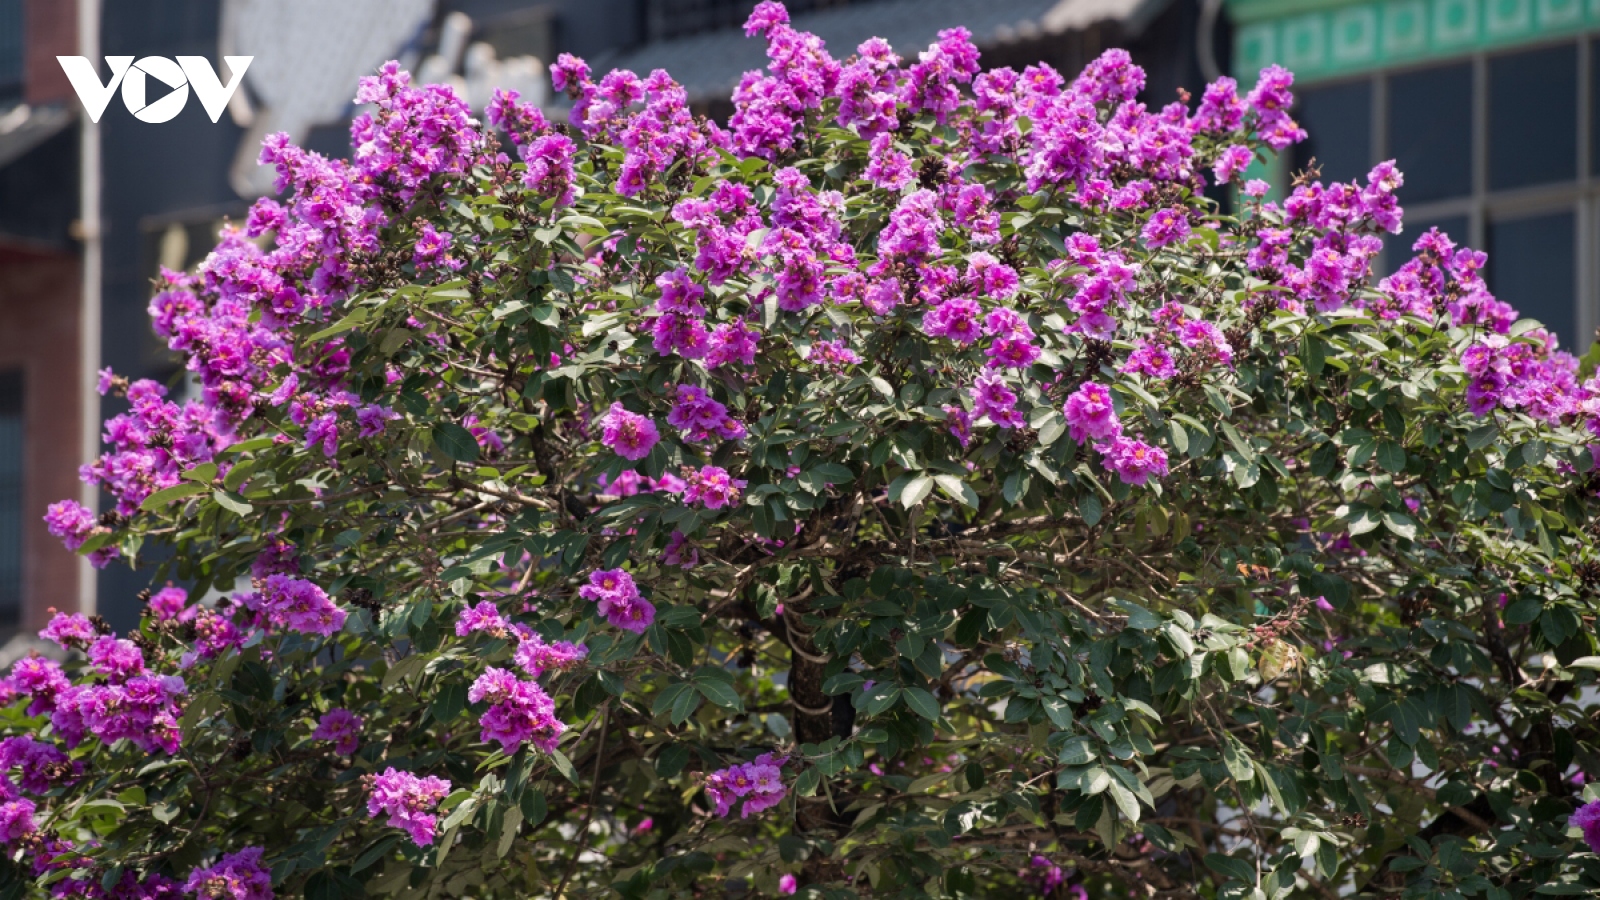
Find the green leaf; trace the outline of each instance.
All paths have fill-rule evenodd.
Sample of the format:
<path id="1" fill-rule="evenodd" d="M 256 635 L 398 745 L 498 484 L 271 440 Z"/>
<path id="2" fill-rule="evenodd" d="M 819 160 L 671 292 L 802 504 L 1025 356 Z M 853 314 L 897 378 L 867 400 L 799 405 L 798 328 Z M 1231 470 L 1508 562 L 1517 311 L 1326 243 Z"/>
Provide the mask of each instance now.
<path id="1" fill-rule="evenodd" d="M 742 710 L 742 701 L 738 694 L 731 685 L 718 680 L 706 679 L 695 679 L 694 684 L 695 688 L 708 700 L 714 704 L 725 709 Z"/>
<path id="2" fill-rule="evenodd" d="M 1494 421 L 1471 430 L 1467 435 L 1465 439 L 1468 446 L 1471 450 L 1480 450 L 1492 444 L 1499 435 L 1499 427 Z"/>
<path id="3" fill-rule="evenodd" d="M 1098 495 L 1093 492 L 1086 492 L 1079 497 L 1078 507 L 1079 513 L 1086 525 L 1093 527 L 1099 523 L 1103 514 L 1103 505 Z"/>
<path id="4" fill-rule="evenodd" d="M 580 784 L 578 776 L 570 760 L 559 750 L 550 750 L 549 755 L 557 771 L 570 782 L 575 785 Z"/>
<path id="5" fill-rule="evenodd" d="M 217 464 L 209 462 L 191 468 L 183 473 L 183 479 L 209 485 L 215 479 L 218 472 Z"/>
<path id="6" fill-rule="evenodd" d="M 1385 510 L 1382 514 L 1382 522 L 1387 529 L 1398 536 L 1407 539 L 1415 539 L 1417 532 L 1417 522 L 1409 516 L 1395 511 Z"/>
<path id="7" fill-rule="evenodd" d="M 1225 876 L 1242 882 L 1248 885 L 1256 883 L 1256 871 L 1250 864 L 1242 860 L 1216 853 L 1208 853 L 1204 858 L 1205 866 Z"/>
<path id="8" fill-rule="evenodd" d="M 238 494 L 232 491 L 218 489 L 213 491 L 213 498 L 220 506 L 237 515 L 247 515 L 253 512 L 254 506 Z"/>
<path id="9" fill-rule="evenodd" d="M 940 474 L 933 477 L 942 493 L 970 508 L 976 509 L 978 505 L 978 498 L 972 487 L 963 480 L 952 475 Z"/>
<path id="10" fill-rule="evenodd" d="M 449 458 L 460 462 L 469 463 L 478 459 L 479 446 L 471 431 L 455 423 L 441 423 L 434 426 L 431 433 L 435 445 Z"/>
<path id="11" fill-rule="evenodd" d="M 1403 471 L 1406 465 L 1407 454 L 1404 449 L 1399 443 L 1389 440 L 1384 440 L 1377 443 L 1376 457 L 1380 466 L 1385 470 L 1395 474 Z"/>
<path id="12" fill-rule="evenodd" d="M 921 503 L 928 495 L 934 487 L 934 479 L 925 473 L 915 476 L 906 483 L 900 494 L 900 502 L 904 508 L 909 509 Z"/>
<path id="13" fill-rule="evenodd" d="M 141 509 L 148 512 L 156 512 L 162 510 L 170 503 L 196 495 L 209 490 L 208 485 L 192 482 L 184 482 L 151 494 L 141 503 Z"/>
<path id="14" fill-rule="evenodd" d="M 939 704 L 930 692 L 920 687 L 911 687 L 904 689 L 903 694 L 907 706 L 915 713 L 931 721 L 937 721 L 939 717 Z"/>

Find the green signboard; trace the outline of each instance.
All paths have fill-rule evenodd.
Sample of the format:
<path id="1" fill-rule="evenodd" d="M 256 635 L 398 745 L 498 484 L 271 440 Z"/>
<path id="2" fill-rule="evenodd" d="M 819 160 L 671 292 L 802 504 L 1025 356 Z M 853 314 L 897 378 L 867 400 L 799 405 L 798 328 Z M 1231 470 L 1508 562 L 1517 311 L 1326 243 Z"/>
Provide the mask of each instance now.
<path id="1" fill-rule="evenodd" d="M 1275 62 L 1294 71 L 1299 82 L 1319 81 L 1388 67 L 1463 55 L 1473 51 L 1525 44 L 1588 31 L 1600 31 L 1600 0 L 1228 0 L 1227 9 L 1235 25 L 1234 69 L 1244 79 L 1253 80 L 1256 71 Z"/>

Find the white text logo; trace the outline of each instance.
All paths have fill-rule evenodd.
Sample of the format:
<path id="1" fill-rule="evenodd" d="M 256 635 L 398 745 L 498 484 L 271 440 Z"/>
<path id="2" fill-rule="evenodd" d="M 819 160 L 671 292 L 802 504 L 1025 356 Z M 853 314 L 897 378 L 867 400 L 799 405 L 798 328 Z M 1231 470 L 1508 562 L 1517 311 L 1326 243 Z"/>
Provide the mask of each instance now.
<path id="1" fill-rule="evenodd" d="M 249 56 L 224 56 L 231 75 L 230 81 L 224 86 L 208 59 L 198 56 L 178 56 L 175 60 L 154 55 L 136 60 L 131 56 L 106 56 L 105 60 L 111 73 L 110 82 L 102 83 L 92 63 L 82 56 L 57 56 L 91 121 L 97 123 L 120 84 L 123 103 L 138 120 L 154 124 L 170 121 L 185 107 L 192 86 L 213 123 L 218 121 L 253 58 Z M 148 97 L 151 79 L 171 90 L 153 101 Z"/>

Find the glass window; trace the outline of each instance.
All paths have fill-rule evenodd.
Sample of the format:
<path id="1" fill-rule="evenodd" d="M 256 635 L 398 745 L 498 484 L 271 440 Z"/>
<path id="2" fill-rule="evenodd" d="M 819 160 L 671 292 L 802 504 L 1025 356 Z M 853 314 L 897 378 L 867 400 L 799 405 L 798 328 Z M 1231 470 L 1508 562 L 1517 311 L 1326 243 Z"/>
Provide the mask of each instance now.
<path id="1" fill-rule="evenodd" d="M 0 628 L 13 628 L 18 624 L 22 601 L 22 508 L 23 464 L 22 373 L 18 370 L 0 371 Z"/>
<path id="2" fill-rule="evenodd" d="M 1575 179 L 1577 172 L 1578 85 L 1576 45 L 1567 45 L 1493 57 L 1488 61 L 1489 111 L 1489 186 L 1492 191 Z"/>
<path id="3" fill-rule="evenodd" d="M 1323 182 L 1345 182 L 1364 177 L 1371 167 L 1371 80 L 1306 90 L 1298 95 L 1299 105 L 1294 116 L 1308 133 L 1308 139 L 1294 147 L 1293 171 L 1302 172 L 1314 157 L 1320 167 Z"/>
<path id="4" fill-rule="evenodd" d="M 1393 75 L 1389 82 L 1389 156 L 1396 160 L 1407 181 L 1398 194 L 1403 204 L 1411 204 L 1468 195 L 1472 188 L 1472 65 L 1458 64 Z"/>
<path id="5" fill-rule="evenodd" d="M 23 87 L 25 64 L 23 0 L 0 0 L 0 100 L 8 100 L 20 95 Z"/>
<path id="6" fill-rule="evenodd" d="M 1581 353 L 1585 348 L 1575 344 L 1577 330 L 1575 296 L 1575 217 L 1571 211 L 1511 220 L 1491 222 L 1487 230 L 1487 282 L 1496 297 L 1517 309 L 1520 318 L 1537 318 L 1560 337 L 1562 347 Z"/>

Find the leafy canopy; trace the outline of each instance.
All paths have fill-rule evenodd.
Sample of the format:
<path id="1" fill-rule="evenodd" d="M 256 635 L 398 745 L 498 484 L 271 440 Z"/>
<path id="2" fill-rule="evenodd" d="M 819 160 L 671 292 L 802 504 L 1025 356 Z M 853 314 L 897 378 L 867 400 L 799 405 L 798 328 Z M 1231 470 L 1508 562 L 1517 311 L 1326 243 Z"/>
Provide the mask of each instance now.
<path id="1" fill-rule="evenodd" d="M 104 378 L 131 408 L 107 424 L 108 453 L 89 473 L 117 502 L 105 516 L 62 502 L 47 517 L 68 545 L 98 561 L 144 564 L 191 587 L 158 592 L 132 635 L 64 615 L 47 629 L 75 661 L 23 660 L 5 683 L 7 878 L 71 896 L 694 896 L 749 895 L 989 897 L 1022 893 L 1276 898 L 1371 893 L 1503 899 L 1600 888 L 1600 861 L 1568 829 L 1583 771 L 1596 771 L 1593 438 L 1600 392 L 1548 333 L 1488 295 L 1480 255 L 1431 232 L 1387 279 L 1371 271 L 1383 234 L 1401 228 L 1392 165 L 1351 186 L 1300 178 L 1279 204 L 1244 169 L 1297 139 L 1286 71 L 1269 69 L 1245 96 L 1223 78 L 1195 105 L 1143 106 L 1143 73 L 1113 50 L 1071 82 L 1045 67 L 985 72 L 961 29 L 910 62 L 873 40 L 840 62 L 767 2 L 746 28 L 768 40 L 771 70 L 745 77 L 726 129 L 694 116 L 667 74 L 604 76 L 564 57 L 554 77 L 575 99 L 570 127 L 501 94 L 481 126 L 446 87 L 416 87 L 392 64 L 362 85 L 351 161 L 329 161 L 273 137 L 263 150 L 286 201 L 262 200 L 195 273 L 167 273 L 151 313 L 199 387 L 180 404 L 155 384 Z"/>

